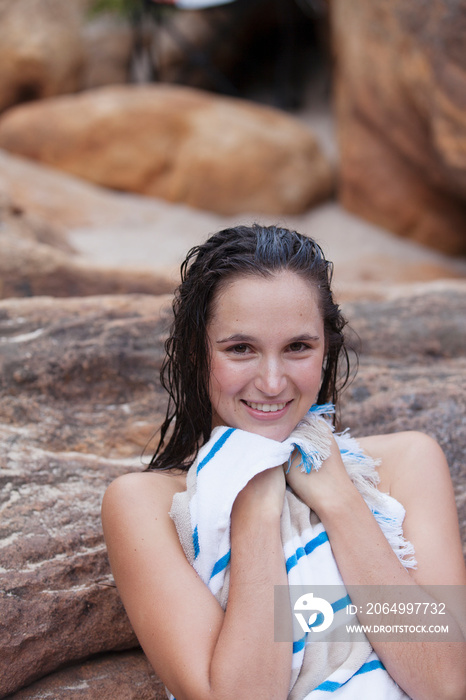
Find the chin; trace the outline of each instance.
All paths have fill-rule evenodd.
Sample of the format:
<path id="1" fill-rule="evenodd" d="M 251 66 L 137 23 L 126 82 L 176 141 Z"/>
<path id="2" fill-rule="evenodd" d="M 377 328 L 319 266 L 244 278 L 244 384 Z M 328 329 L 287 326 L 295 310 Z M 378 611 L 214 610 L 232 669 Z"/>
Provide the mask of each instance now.
<path id="1" fill-rule="evenodd" d="M 263 426 L 257 426 L 245 428 L 243 428 L 249 432 L 280 442 L 283 442 L 290 434 L 292 432 L 293 428 L 290 429 L 270 426 L 269 427 Z"/>

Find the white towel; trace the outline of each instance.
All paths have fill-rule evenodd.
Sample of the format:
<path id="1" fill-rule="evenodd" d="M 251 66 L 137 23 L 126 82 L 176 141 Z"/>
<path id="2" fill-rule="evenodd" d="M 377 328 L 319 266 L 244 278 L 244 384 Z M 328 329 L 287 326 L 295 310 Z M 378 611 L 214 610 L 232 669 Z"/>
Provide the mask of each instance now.
<path id="1" fill-rule="evenodd" d="M 319 468 L 330 453 L 330 437 L 329 424 L 322 416 L 333 412 L 333 406 L 314 406 L 287 440 L 279 442 L 237 429 L 222 427 L 213 429 L 210 439 L 201 449 L 187 476 L 187 491 L 175 494 L 170 514 L 174 522 L 184 551 L 188 560 L 225 609 L 228 597 L 230 549 L 230 520 L 232 507 L 237 495 L 255 475 L 267 469 L 288 462 L 296 447 L 302 455 L 301 468 L 306 471 Z M 318 518 L 291 490 L 287 488 L 281 522 L 281 531 L 289 586 L 334 585 L 335 599 L 330 601 L 334 612 L 334 622 L 324 641 L 312 634 L 304 634 L 299 624 L 294 624 L 292 673 L 289 700 L 318 700 L 325 698 L 396 700 L 407 697 L 386 672 L 367 640 L 354 642 L 337 641 L 338 621 L 349 623 L 344 607 L 350 602 L 323 526 Z M 406 567 L 415 567 L 413 547 L 403 538 L 402 525 L 405 513 L 403 507 L 393 498 L 377 491 L 378 476 L 375 462 L 363 452 L 356 441 L 346 432 L 335 437 L 349 475 L 370 508 L 393 549 Z"/>

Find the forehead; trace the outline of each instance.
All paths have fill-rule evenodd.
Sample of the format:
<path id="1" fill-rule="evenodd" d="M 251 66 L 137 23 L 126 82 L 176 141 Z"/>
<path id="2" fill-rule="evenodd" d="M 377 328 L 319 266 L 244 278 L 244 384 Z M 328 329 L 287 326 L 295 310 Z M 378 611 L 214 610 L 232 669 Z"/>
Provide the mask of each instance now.
<path id="1" fill-rule="evenodd" d="M 314 285 L 295 272 L 285 270 L 266 276 L 257 274 L 234 276 L 225 283 L 216 294 L 213 301 L 210 324 L 248 324 L 252 326 L 262 326 L 273 321 L 275 326 L 277 322 L 284 326 L 306 323 L 320 324 L 322 320 L 318 304 L 318 295 Z"/>

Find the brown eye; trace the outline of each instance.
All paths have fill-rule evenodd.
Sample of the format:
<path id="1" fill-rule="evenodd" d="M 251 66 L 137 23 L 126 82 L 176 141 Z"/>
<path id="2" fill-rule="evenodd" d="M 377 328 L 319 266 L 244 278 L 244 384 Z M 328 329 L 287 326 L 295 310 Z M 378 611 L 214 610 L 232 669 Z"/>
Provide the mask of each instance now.
<path id="1" fill-rule="evenodd" d="M 230 348 L 228 348 L 228 351 L 237 354 L 246 354 L 249 349 L 249 346 L 245 344 L 238 344 Z"/>
<path id="2" fill-rule="evenodd" d="M 291 343 L 289 347 L 290 351 L 295 352 L 299 352 L 304 350 L 308 348 L 308 347 L 305 343 L 301 342 L 293 342 L 295 343 Z"/>

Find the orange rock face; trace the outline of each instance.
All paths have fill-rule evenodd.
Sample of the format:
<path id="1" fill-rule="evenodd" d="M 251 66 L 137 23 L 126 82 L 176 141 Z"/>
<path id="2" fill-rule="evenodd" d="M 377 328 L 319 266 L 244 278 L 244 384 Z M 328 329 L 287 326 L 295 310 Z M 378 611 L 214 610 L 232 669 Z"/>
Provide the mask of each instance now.
<path id="1" fill-rule="evenodd" d="M 51 225 L 38 217 L 28 215 L 14 202 L 7 197 L 0 195 L 0 298 L 47 295 L 60 297 L 131 293 L 163 294 L 173 292 L 174 282 L 168 273 L 116 268 L 102 268 L 78 257 L 68 243 L 65 231 L 59 227 Z"/>
<path id="2" fill-rule="evenodd" d="M 82 42 L 80 35 L 85 0 L 72 0 L 66 3 L 59 0 L 17 0 L 0 4 L 0 111 L 22 101 L 47 97 L 76 90 L 80 84 L 82 67 L 85 59 Z"/>
<path id="3" fill-rule="evenodd" d="M 341 156 L 340 197 L 347 208 L 393 231 L 448 253 L 466 253 L 466 52 L 463 47 L 466 25 L 466 1 L 451 3 L 442 0 L 405 2 L 394 0 L 383 6 L 371 0 L 363 0 L 355 5 L 341 0 L 332 0 L 333 41 L 337 60 L 336 81 L 337 111 Z"/>
<path id="4" fill-rule="evenodd" d="M 43 162 L 107 187 L 150 195 L 225 214 L 253 211 L 274 214 L 294 214 L 329 196 L 332 190 L 332 171 L 308 128 L 280 111 L 229 98 L 220 97 L 192 89 L 158 84 L 149 86 L 118 86 L 101 88 L 76 95 L 59 97 L 10 109 L 0 120 L 0 147 L 20 155 Z"/>

